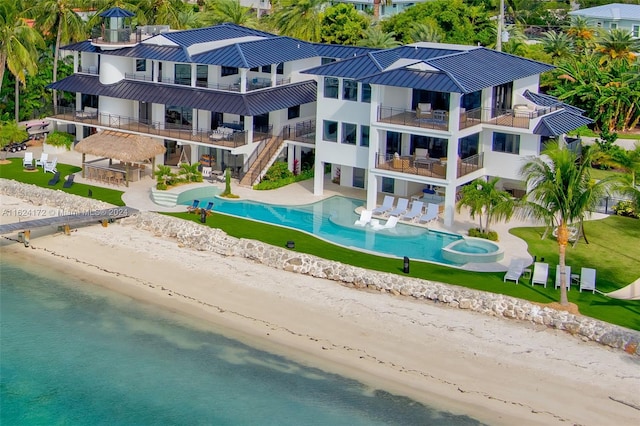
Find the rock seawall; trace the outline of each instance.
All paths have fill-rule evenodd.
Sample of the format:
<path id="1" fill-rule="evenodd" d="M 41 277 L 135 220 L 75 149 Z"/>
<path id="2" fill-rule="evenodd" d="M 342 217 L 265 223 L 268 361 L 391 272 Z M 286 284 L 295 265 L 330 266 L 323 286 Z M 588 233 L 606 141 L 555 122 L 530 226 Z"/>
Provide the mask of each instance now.
<path id="1" fill-rule="evenodd" d="M 640 332 L 624 328 L 591 318 L 553 309 L 512 297 L 414 278 L 372 271 L 265 244 L 254 240 L 233 238 L 218 229 L 212 229 L 199 224 L 151 212 L 141 212 L 134 216 L 121 220 L 121 224 L 150 232 L 159 237 L 175 239 L 181 247 L 216 253 L 225 256 L 239 256 L 278 269 L 336 281 L 343 285 L 361 289 L 365 289 L 440 303 L 453 308 L 466 309 L 489 315 L 525 321 L 565 331 L 586 341 L 592 341 L 640 356 Z M 111 207 L 107 203 L 4 179 L 0 179 L 0 193 L 21 199 L 35 205 L 44 205 L 65 210 L 100 209 Z"/>

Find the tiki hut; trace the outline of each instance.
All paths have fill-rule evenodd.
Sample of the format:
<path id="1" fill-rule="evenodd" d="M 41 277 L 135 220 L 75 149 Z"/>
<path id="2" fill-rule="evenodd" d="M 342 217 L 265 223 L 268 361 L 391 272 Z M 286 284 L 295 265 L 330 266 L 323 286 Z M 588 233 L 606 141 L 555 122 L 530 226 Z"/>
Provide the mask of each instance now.
<path id="1" fill-rule="evenodd" d="M 114 159 L 126 163 L 127 177 L 129 173 L 129 165 L 133 163 L 139 163 L 150 161 L 153 171 L 155 168 L 155 158 L 157 155 L 164 154 L 166 150 L 163 143 L 153 138 L 144 136 L 113 131 L 103 131 L 92 135 L 78 142 L 74 149 L 83 154 L 82 159 L 83 167 L 82 176 L 85 177 L 85 158 L 86 154 L 94 155 L 100 157 L 108 158 L 110 162 Z M 128 178 L 125 180 L 128 185 Z"/>

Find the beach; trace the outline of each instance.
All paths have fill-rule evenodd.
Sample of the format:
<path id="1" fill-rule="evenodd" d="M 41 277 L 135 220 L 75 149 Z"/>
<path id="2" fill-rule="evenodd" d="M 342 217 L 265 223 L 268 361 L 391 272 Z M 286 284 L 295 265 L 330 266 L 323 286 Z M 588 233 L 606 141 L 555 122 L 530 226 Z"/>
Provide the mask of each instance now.
<path id="1" fill-rule="evenodd" d="M 189 317 L 195 326 L 210 329 L 267 351 L 283 355 L 295 361 L 359 380 L 372 388 L 383 389 L 455 413 L 466 414 L 489 424 L 635 424 L 640 416 L 640 358 L 539 325 L 442 307 L 430 302 L 341 286 L 336 282 L 270 268 L 242 258 L 230 257 L 180 247 L 176 241 L 157 237 L 148 232 L 115 223 L 105 227 L 97 225 L 78 228 L 69 235 L 58 233 L 33 237 L 29 249 L 18 243 L 2 243 L 2 261 L 28 262 L 30 267 L 55 270 L 82 280 Z M 2 224 L 28 219 L 28 213 L 55 212 L 45 206 L 32 206 L 18 199 L 2 195 Z"/>

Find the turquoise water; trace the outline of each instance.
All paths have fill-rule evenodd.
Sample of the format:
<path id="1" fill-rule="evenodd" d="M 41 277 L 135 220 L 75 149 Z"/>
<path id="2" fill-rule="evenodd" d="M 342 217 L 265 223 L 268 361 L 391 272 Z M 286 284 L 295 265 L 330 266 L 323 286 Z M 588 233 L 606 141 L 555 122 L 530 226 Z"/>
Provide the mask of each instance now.
<path id="1" fill-rule="evenodd" d="M 297 206 L 285 206 L 242 200 L 235 200 L 216 197 L 199 199 L 203 207 L 210 201 L 214 202 L 214 211 L 304 231 L 323 239 L 343 246 L 399 257 L 407 256 L 408 258 L 453 265 L 459 265 L 442 257 L 442 248 L 453 242 L 462 239 L 457 235 L 432 231 L 425 228 L 401 224 L 390 230 L 376 231 L 369 227 L 354 226 L 354 222 L 359 216 L 353 211 L 364 204 L 361 200 L 335 196 L 312 204 Z M 184 204 L 191 205 L 193 200 L 185 200 Z"/>
<path id="2" fill-rule="evenodd" d="M 49 274 L 44 278 L 3 260 L 0 264 L 0 306 L 1 320 L 0 347 L 0 425 L 286 425 L 477 425 L 475 420 L 438 411 L 406 398 L 367 388 L 355 381 L 297 364 L 282 357 L 263 352 L 217 334 L 190 327 L 185 319 L 92 285 Z"/>

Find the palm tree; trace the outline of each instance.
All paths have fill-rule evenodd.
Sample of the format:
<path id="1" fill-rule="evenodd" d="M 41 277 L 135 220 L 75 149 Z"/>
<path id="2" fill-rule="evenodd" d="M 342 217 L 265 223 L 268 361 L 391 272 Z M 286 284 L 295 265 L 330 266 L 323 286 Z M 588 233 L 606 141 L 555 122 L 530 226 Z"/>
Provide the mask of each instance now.
<path id="1" fill-rule="evenodd" d="M 596 29 L 590 25 L 588 19 L 578 16 L 572 18 L 571 26 L 567 30 L 567 35 L 573 39 L 575 44 L 577 53 L 580 53 L 591 47 L 594 41 Z"/>
<path id="2" fill-rule="evenodd" d="M 421 22 L 415 24 L 411 29 L 409 36 L 413 42 L 430 42 L 439 43 L 443 40 L 444 36 L 442 32 L 435 23 L 429 23 Z"/>
<path id="3" fill-rule="evenodd" d="M 37 28 L 44 34 L 55 35 L 55 42 L 53 68 L 53 82 L 57 81 L 58 64 L 60 47 L 61 43 L 66 43 L 84 38 L 86 34 L 85 24 L 80 17 L 73 9 L 80 4 L 74 0 L 41 0 L 35 5 L 35 10 L 37 14 L 36 23 Z M 53 90 L 53 102 L 54 108 L 57 104 L 57 91 Z"/>
<path id="4" fill-rule="evenodd" d="M 253 28 L 257 25 L 257 20 L 256 13 L 251 8 L 247 7 L 241 6 L 239 0 L 208 0 L 205 5 L 205 8 L 202 14 L 201 21 L 204 25 L 212 25 L 229 22 L 235 24 Z"/>
<path id="5" fill-rule="evenodd" d="M 494 178 L 488 181 L 481 179 L 477 179 L 469 184 L 460 189 L 461 197 L 456 206 L 459 213 L 463 206 L 469 207 L 471 219 L 475 219 L 476 214 L 479 218 L 479 229 L 481 233 L 485 234 L 489 232 L 491 223 L 497 220 L 509 220 L 513 214 L 515 204 L 511 196 L 508 192 L 495 188 L 500 178 Z M 483 227 L 483 216 L 485 216 L 485 221 Z"/>
<path id="6" fill-rule="evenodd" d="M 10 2 L 2 2 L 0 6 L 0 88 L 1 90 L 5 69 L 8 68 L 10 73 L 15 77 L 15 121 L 19 122 L 19 83 L 26 84 L 26 75 L 37 73 L 37 47 L 44 47 L 44 43 L 39 33 L 28 25 L 21 15 L 22 8 Z"/>
<path id="7" fill-rule="evenodd" d="M 363 39 L 356 44 L 359 46 L 375 48 L 383 48 L 381 49 L 396 47 L 402 44 L 399 41 L 395 39 L 395 32 L 383 32 L 379 26 L 375 25 L 370 27 L 365 31 Z"/>
<path id="8" fill-rule="evenodd" d="M 583 153 L 582 158 L 578 158 L 577 154 L 570 150 L 561 148 L 556 142 L 550 142 L 540 157 L 533 158 L 522 167 L 521 174 L 526 182 L 529 191 L 521 205 L 523 214 L 532 217 L 543 220 L 553 226 L 557 226 L 557 238 L 559 253 L 560 282 L 566 282 L 565 257 L 569 236 L 568 226 L 572 223 L 583 220 L 586 215 L 595 208 L 599 200 L 614 185 L 613 178 L 608 178 L 597 181 L 592 180 L 590 174 L 593 152 L 589 150 Z M 566 286 L 561 286 L 561 305 L 568 305 Z"/>
<path id="9" fill-rule="evenodd" d="M 185 11 L 187 7 L 182 0 L 141 0 L 139 3 L 139 7 L 145 14 L 147 23 L 159 25 L 168 25 L 173 29 L 184 29 L 182 25 L 182 20 L 180 14 Z"/>
<path id="10" fill-rule="evenodd" d="M 596 50 L 601 56 L 600 62 L 601 64 L 619 61 L 623 61 L 629 64 L 633 63 L 637 56 L 635 52 L 640 51 L 640 40 L 634 39 L 629 31 L 620 29 L 613 29 L 603 33 L 597 40 L 597 45 Z"/>
<path id="11" fill-rule="evenodd" d="M 373 0 L 373 14 L 374 20 L 378 21 L 380 18 L 380 9 L 382 2 L 383 4 L 383 1 L 385 6 L 389 6 L 392 4 L 392 0 Z"/>
<path id="12" fill-rule="evenodd" d="M 271 18 L 274 25 L 280 34 L 296 38 L 313 42 L 319 42 L 321 39 L 321 29 L 322 11 L 329 0 L 275 0 L 272 2 L 273 10 Z"/>
<path id="13" fill-rule="evenodd" d="M 553 59 L 570 57 L 573 53 L 573 40 L 568 36 L 565 33 L 553 31 L 544 32 L 544 38 L 542 41 L 544 51 L 552 56 Z"/>

